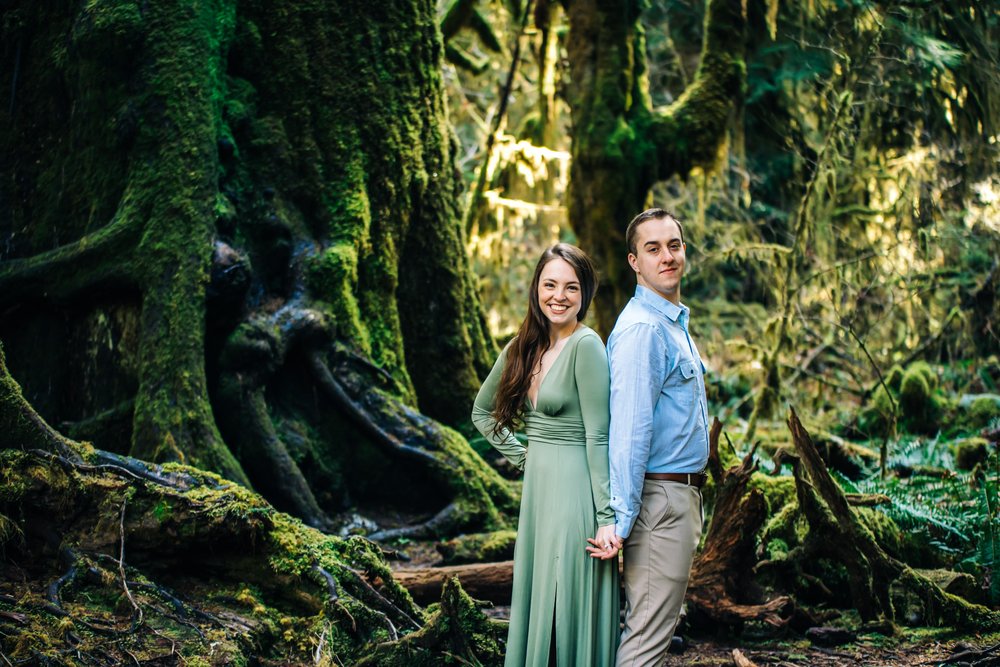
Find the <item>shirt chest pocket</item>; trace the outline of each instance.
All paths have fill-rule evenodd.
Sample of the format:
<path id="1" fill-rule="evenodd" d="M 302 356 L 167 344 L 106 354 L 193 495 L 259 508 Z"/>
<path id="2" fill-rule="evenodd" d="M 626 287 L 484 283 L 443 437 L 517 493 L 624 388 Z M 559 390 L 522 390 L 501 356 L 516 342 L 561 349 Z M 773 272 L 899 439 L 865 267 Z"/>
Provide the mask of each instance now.
<path id="1" fill-rule="evenodd" d="M 700 391 L 700 384 L 697 377 L 701 372 L 701 365 L 699 361 L 688 359 L 682 359 L 668 376 L 663 387 L 663 393 L 682 408 L 694 408 L 697 404 Z"/>

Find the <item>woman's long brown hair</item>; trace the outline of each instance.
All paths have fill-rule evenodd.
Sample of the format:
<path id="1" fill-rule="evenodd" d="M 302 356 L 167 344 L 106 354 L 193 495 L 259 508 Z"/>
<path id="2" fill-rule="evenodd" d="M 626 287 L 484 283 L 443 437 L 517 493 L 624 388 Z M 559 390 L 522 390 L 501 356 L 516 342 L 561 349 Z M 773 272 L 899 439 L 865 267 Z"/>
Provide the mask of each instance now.
<path id="1" fill-rule="evenodd" d="M 541 273 L 546 264 L 555 259 L 563 259 L 573 268 L 581 287 L 581 306 L 576 321 L 582 321 L 586 315 L 597 288 L 596 272 L 592 261 L 581 249 L 569 244 L 559 243 L 545 250 L 537 263 L 529 289 L 528 312 L 519 329 L 517 334 L 508 347 L 506 361 L 495 398 L 493 416 L 495 420 L 494 434 L 498 434 L 505 429 L 514 430 L 522 420 L 526 398 L 534 372 L 542 356 L 550 348 L 549 321 L 545 316 L 538 301 L 538 288 Z"/>

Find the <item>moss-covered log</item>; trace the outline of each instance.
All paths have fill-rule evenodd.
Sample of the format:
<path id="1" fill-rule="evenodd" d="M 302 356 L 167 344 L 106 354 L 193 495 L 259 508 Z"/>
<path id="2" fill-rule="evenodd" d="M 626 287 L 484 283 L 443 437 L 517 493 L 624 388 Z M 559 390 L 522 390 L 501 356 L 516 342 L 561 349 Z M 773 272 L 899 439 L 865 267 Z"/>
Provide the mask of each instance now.
<path id="1" fill-rule="evenodd" d="M 737 0 L 707 0 L 704 43 L 699 67 L 691 84 L 668 109 L 654 112 L 650 101 L 644 32 L 640 21 L 644 3 L 639 0 L 608 2 L 574 0 L 566 4 L 571 28 L 567 45 L 572 83 L 569 90 L 573 130 L 569 218 L 584 247 L 596 257 L 607 287 L 595 306 L 598 327 L 607 334 L 634 287 L 634 278 L 625 258 L 624 230 L 629 220 L 646 207 L 650 186 L 675 174 L 685 177 L 696 166 L 710 171 L 718 162 L 730 114 L 742 96 L 745 66 L 743 62 L 744 4 Z"/>
<path id="2" fill-rule="evenodd" d="M 415 409 L 454 425 L 465 423 L 479 381 L 494 357 L 464 249 L 451 140 L 441 90 L 442 43 L 433 2 L 397 0 L 380 4 L 301 2 L 276 10 L 272 3 L 214 0 L 196 5 L 112 0 L 69 7 L 15 1 L 0 28 L 0 85 L 13 92 L 0 113 L 0 198 L 12 204 L 0 211 L 0 338 L 29 401 L 54 424 L 79 424 L 99 446 L 152 461 L 185 462 L 261 490 L 275 504 L 316 526 L 333 527 L 336 514 L 375 505 L 416 503 L 415 515 L 446 512 L 435 531 L 481 517 L 485 530 L 504 526 L 495 504 L 511 506 L 512 495 L 457 435 L 421 417 Z M 369 428 L 380 416 L 332 398 L 331 382 L 345 384 L 336 360 L 348 353 L 367 360 L 369 367 L 353 394 L 356 399 L 377 388 L 392 422 Z M 422 430 L 382 461 L 389 429 Z M 414 472 L 405 454 L 427 449 L 410 485 L 377 485 Z M 361 468 L 377 463 L 390 471 L 369 484 Z M 331 380 L 312 371 L 316 356 L 331 370 Z"/>

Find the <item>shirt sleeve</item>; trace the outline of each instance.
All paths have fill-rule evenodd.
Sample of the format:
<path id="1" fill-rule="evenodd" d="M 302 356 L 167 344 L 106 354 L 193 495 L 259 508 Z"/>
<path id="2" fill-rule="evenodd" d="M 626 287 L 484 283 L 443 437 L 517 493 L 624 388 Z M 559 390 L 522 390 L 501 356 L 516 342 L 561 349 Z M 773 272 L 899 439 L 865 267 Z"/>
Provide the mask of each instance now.
<path id="1" fill-rule="evenodd" d="M 622 538 L 628 538 L 639 512 L 644 478 L 649 459 L 655 406 L 666 376 L 667 356 L 665 343 L 652 324 L 636 323 L 617 333 L 609 354 L 611 376 L 609 441 L 611 506 L 616 515 L 616 534 Z"/>
<path id="2" fill-rule="evenodd" d="M 509 429 L 505 428 L 498 433 L 494 433 L 496 421 L 492 415 L 495 403 L 495 396 L 499 385 L 507 354 L 507 348 L 501 353 L 475 399 L 471 417 L 473 423 L 486 440 L 505 457 L 518 469 L 523 471 L 526 458 L 526 448 Z"/>
<path id="3" fill-rule="evenodd" d="M 586 435 L 586 452 L 595 511 L 598 526 L 614 525 L 615 515 L 610 504 L 608 444 L 610 377 L 607 354 L 598 336 L 587 334 L 578 342 L 575 363 L 575 376 L 579 397 L 582 419 Z"/>

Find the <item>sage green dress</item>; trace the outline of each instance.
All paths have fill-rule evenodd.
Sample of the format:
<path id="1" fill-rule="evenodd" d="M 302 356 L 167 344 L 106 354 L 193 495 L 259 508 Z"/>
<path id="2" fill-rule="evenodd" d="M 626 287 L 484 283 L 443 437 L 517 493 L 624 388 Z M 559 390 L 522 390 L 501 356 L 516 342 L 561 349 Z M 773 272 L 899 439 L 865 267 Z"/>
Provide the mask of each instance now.
<path id="1" fill-rule="evenodd" d="M 510 462 L 525 472 L 514 558 L 512 602 L 505 666 L 510 667 L 548 666 L 551 642 L 555 641 L 555 664 L 561 667 L 608 667 L 614 664 L 619 632 L 619 592 L 617 558 L 604 561 L 591 558 L 585 549 L 599 526 L 615 523 L 609 500 L 608 440 L 610 377 L 605 347 L 595 331 L 582 326 L 572 334 L 539 386 L 537 406 L 525 405 L 524 421 L 528 444 L 526 448 L 508 431 L 493 435 L 494 420 L 490 415 L 506 358 L 504 349 L 478 394 L 472 416 L 475 426 Z"/>

